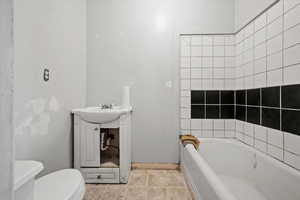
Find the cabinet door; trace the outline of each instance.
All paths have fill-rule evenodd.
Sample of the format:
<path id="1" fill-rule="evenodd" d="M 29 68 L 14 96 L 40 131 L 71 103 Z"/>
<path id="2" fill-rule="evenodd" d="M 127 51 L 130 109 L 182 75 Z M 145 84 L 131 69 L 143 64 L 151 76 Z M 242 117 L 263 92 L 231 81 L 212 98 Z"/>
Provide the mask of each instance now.
<path id="1" fill-rule="evenodd" d="M 80 134 L 81 134 L 80 141 L 80 152 L 81 156 L 80 157 L 81 163 L 81 167 L 99 167 L 100 165 L 100 130 L 99 125 L 95 124 L 88 123 L 84 121 L 81 121 L 81 125 Z"/>

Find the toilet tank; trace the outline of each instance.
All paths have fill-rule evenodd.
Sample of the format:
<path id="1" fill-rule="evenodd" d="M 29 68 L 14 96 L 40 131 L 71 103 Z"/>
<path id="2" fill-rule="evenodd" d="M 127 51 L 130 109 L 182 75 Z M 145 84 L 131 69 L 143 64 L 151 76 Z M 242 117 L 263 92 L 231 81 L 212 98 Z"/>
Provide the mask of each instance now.
<path id="1" fill-rule="evenodd" d="M 33 200 L 34 183 L 36 175 L 38 175 L 43 169 L 43 164 L 39 162 L 26 160 L 27 161 L 18 160 L 20 161 L 15 161 L 14 174 L 14 192 L 15 200 Z"/>

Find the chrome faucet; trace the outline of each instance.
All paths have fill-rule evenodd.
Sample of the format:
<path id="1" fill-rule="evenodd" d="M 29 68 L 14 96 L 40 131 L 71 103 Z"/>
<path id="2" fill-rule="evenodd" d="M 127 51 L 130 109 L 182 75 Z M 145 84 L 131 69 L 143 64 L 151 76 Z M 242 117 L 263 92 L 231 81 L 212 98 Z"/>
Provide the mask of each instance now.
<path id="1" fill-rule="evenodd" d="M 101 109 L 113 109 L 114 105 L 115 104 L 100 104 Z"/>

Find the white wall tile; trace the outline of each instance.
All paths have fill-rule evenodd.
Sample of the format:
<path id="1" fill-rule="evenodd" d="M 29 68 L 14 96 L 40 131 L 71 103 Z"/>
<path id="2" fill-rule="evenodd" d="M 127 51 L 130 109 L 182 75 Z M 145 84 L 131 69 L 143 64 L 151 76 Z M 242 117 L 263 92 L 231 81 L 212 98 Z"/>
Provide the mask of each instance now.
<path id="1" fill-rule="evenodd" d="M 267 141 L 267 128 L 262 126 L 257 125 L 256 124 L 254 128 L 255 138 L 256 138 L 265 142 Z"/>
<path id="2" fill-rule="evenodd" d="M 225 130 L 235 130 L 235 120 L 234 120 L 228 119 L 230 120 L 225 120 Z"/>
<path id="3" fill-rule="evenodd" d="M 263 13 L 262 15 L 255 20 L 255 31 L 257 31 L 262 28 L 266 26 L 267 20 L 266 13 Z"/>
<path id="4" fill-rule="evenodd" d="M 254 145 L 254 138 L 252 137 L 250 137 L 246 135 L 244 137 L 244 142 L 249 145 L 252 146 Z"/>
<path id="5" fill-rule="evenodd" d="M 211 36 L 203 36 L 202 44 L 205 45 L 213 45 L 213 37 Z"/>
<path id="6" fill-rule="evenodd" d="M 237 132 L 236 133 L 236 138 L 241 141 L 244 142 L 245 136 L 243 133 Z"/>
<path id="7" fill-rule="evenodd" d="M 214 130 L 214 134 L 213 132 L 215 138 L 224 138 L 225 136 L 225 131 L 223 130 Z"/>
<path id="8" fill-rule="evenodd" d="M 182 108 L 181 111 L 181 118 L 183 118 L 188 119 L 192 117 L 190 115 L 191 111 L 190 109 Z"/>
<path id="9" fill-rule="evenodd" d="M 236 85 L 238 88 L 236 89 L 244 89 L 245 87 L 245 82 L 244 78 L 239 78 L 237 79 L 236 80 Z"/>
<path id="10" fill-rule="evenodd" d="M 213 121 L 214 125 L 214 130 L 224 130 L 225 128 L 225 121 L 221 119 L 218 119 Z"/>
<path id="11" fill-rule="evenodd" d="M 224 37 L 225 41 L 225 45 L 235 45 L 235 35 L 231 35 L 233 36 L 226 36 Z"/>
<path id="12" fill-rule="evenodd" d="M 235 51 L 235 46 L 225 46 L 225 56 L 235 56 L 236 52 Z"/>
<path id="13" fill-rule="evenodd" d="M 244 122 L 237 120 L 236 123 L 236 130 L 239 132 L 244 133 Z"/>
<path id="14" fill-rule="evenodd" d="M 225 47 L 223 46 L 214 46 L 213 51 L 213 55 L 216 56 L 225 56 Z"/>
<path id="15" fill-rule="evenodd" d="M 243 63 L 247 63 L 253 60 L 254 53 L 252 49 L 245 51 L 244 54 Z"/>
<path id="16" fill-rule="evenodd" d="M 244 38 L 244 30 L 241 30 L 241 31 L 237 33 L 236 38 L 236 43 L 239 44 Z"/>
<path id="17" fill-rule="evenodd" d="M 181 59 L 181 65 L 179 65 L 183 68 L 190 67 L 191 63 L 190 65 L 190 58 L 188 57 L 181 57 L 180 61 Z"/>
<path id="18" fill-rule="evenodd" d="M 254 65 L 254 72 L 255 74 L 263 72 L 267 71 L 266 70 L 266 66 L 267 58 L 266 57 L 259 59 L 255 60 Z"/>
<path id="19" fill-rule="evenodd" d="M 207 138 L 212 138 L 213 136 L 213 130 L 205 130 L 203 131 L 202 132 L 202 137 Z"/>
<path id="20" fill-rule="evenodd" d="M 191 98 L 189 97 L 181 97 L 181 105 L 179 105 L 183 108 L 190 108 L 191 100 Z"/>
<path id="21" fill-rule="evenodd" d="M 185 37 L 181 37 L 181 46 L 183 47 L 188 46 L 189 47 L 191 43 L 190 44 L 191 40 L 191 37 L 189 36 Z"/>
<path id="22" fill-rule="evenodd" d="M 268 23 L 271 22 L 277 18 L 283 15 L 283 0 L 280 1 L 269 9 L 267 12 L 267 15 Z"/>
<path id="23" fill-rule="evenodd" d="M 191 129 L 195 130 L 196 129 L 202 129 L 202 119 L 191 119 Z"/>
<path id="24" fill-rule="evenodd" d="M 252 49 L 254 46 L 254 36 L 253 35 L 248 38 L 246 40 L 245 38 L 244 45 L 243 49 L 246 50 Z"/>
<path id="25" fill-rule="evenodd" d="M 218 90 L 223 90 L 224 89 L 225 81 L 224 79 L 214 79 L 213 82 L 213 89 Z"/>
<path id="26" fill-rule="evenodd" d="M 267 58 L 267 70 L 270 70 L 280 68 L 283 66 L 282 60 L 282 56 L 283 54 L 281 50 L 280 52 L 270 55 Z"/>
<path id="27" fill-rule="evenodd" d="M 300 156 L 293 154 L 289 152 L 285 151 L 284 154 L 284 162 L 290 165 L 299 170 L 300 170 Z"/>
<path id="28" fill-rule="evenodd" d="M 286 12 L 291 9 L 295 7 L 296 5 L 300 4 L 300 1 L 298 0 L 284 0 L 284 12 Z"/>
<path id="29" fill-rule="evenodd" d="M 247 76 L 249 77 L 245 77 L 245 89 L 249 89 L 254 88 L 254 77 L 252 76 Z"/>
<path id="30" fill-rule="evenodd" d="M 236 77 L 243 77 L 244 75 L 244 68 L 242 67 L 237 67 L 236 70 Z"/>
<path id="31" fill-rule="evenodd" d="M 205 67 L 212 67 L 213 65 L 213 57 L 203 57 L 202 60 L 202 66 Z"/>
<path id="32" fill-rule="evenodd" d="M 285 30 L 292 27 L 293 26 L 299 23 L 300 23 L 300 6 L 298 6 L 294 8 L 285 14 L 284 19 L 284 28 Z"/>
<path id="33" fill-rule="evenodd" d="M 254 34 L 254 24 L 252 21 L 251 23 L 247 25 L 244 29 L 244 37 L 247 38 L 252 35 Z"/>
<path id="34" fill-rule="evenodd" d="M 189 90 L 190 88 L 190 80 L 181 80 L 181 89 L 186 90 L 184 89 Z"/>
<path id="35" fill-rule="evenodd" d="M 186 129 L 184 130 L 189 129 L 190 129 L 190 120 L 186 119 L 181 119 L 181 129 Z"/>
<path id="36" fill-rule="evenodd" d="M 267 144 L 266 143 L 259 140 L 255 139 L 255 144 L 254 145 L 257 150 L 258 148 L 258 150 L 266 153 L 267 151 Z"/>
<path id="37" fill-rule="evenodd" d="M 192 69 L 190 70 L 191 74 L 191 78 L 194 79 L 200 79 L 202 76 L 202 69 Z"/>
<path id="38" fill-rule="evenodd" d="M 254 137 L 254 124 L 249 123 L 245 123 L 245 128 L 244 126 L 245 132 L 245 134 L 250 137 Z"/>
<path id="39" fill-rule="evenodd" d="M 300 45 L 296 45 L 284 50 L 284 66 L 287 66 L 300 63 Z"/>
<path id="40" fill-rule="evenodd" d="M 211 56 L 209 57 L 213 56 L 213 47 L 211 46 L 203 46 L 203 48 L 202 52 L 203 50 L 202 55 L 205 56 Z"/>
<path id="41" fill-rule="evenodd" d="M 266 73 L 262 73 L 260 74 L 256 74 L 254 77 L 254 84 L 256 88 L 266 87 Z"/>
<path id="42" fill-rule="evenodd" d="M 212 130 L 213 128 L 213 120 L 211 119 L 204 119 L 202 122 L 202 129 L 205 130 Z"/>
<path id="43" fill-rule="evenodd" d="M 298 25 L 292 28 L 287 30 L 284 34 L 284 47 L 287 48 L 293 45 L 300 43 L 300 25 Z"/>
<path id="44" fill-rule="evenodd" d="M 283 29 L 283 22 L 282 17 L 281 17 L 277 19 L 267 26 L 267 39 L 269 39 L 281 33 L 282 33 Z"/>
<path id="45" fill-rule="evenodd" d="M 283 81 L 281 80 L 283 79 L 282 74 L 283 70 L 282 69 L 279 69 L 275 70 L 267 72 L 267 86 L 277 86 L 282 85 Z"/>
<path id="46" fill-rule="evenodd" d="M 218 36 L 214 36 L 213 41 L 213 45 L 219 45 L 224 46 L 225 44 L 225 40 L 224 36 L 220 36 L 222 35 Z"/>
<path id="47" fill-rule="evenodd" d="M 227 130 L 225 130 L 225 137 L 228 138 L 234 138 L 235 136 L 235 131 Z"/>
<path id="48" fill-rule="evenodd" d="M 202 36 L 192 36 L 191 39 L 191 45 L 200 45 L 198 46 L 202 45 Z"/>
<path id="49" fill-rule="evenodd" d="M 202 82 L 202 89 L 205 90 L 212 90 L 213 88 L 213 79 L 203 79 Z"/>
<path id="50" fill-rule="evenodd" d="M 191 57 L 191 67 L 194 68 L 201 68 L 202 66 L 202 57 Z"/>
<path id="51" fill-rule="evenodd" d="M 278 147 L 283 148 L 283 132 L 282 132 L 278 130 L 268 128 L 268 143 Z"/>
<path id="52" fill-rule="evenodd" d="M 225 67 L 225 78 L 230 79 L 235 78 L 235 68 L 231 67 L 227 67 L 226 69 Z"/>
<path id="53" fill-rule="evenodd" d="M 190 95 L 190 91 L 181 90 L 180 94 L 181 92 L 181 97 L 189 97 Z"/>
<path id="54" fill-rule="evenodd" d="M 181 46 L 181 56 L 190 56 L 191 55 L 191 51 L 189 46 Z"/>
<path id="55" fill-rule="evenodd" d="M 254 64 L 251 62 L 250 62 L 244 65 L 244 75 L 246 76 L 253 75 L 254 71 Z"/>
<path id="56" fill-rule="evenodd" d="M 268 145 L 268 149 L 267 147 L 268 151 L 268 154 L 275 158 L 277 158 L 279 160 L 283 160 L 283 149 L 281 149 L 277 147 L 273 146 L 269 144 Z"/>
<path id="57" fill-rule="evenodd" d="M 225 65 L 225 58 L 223 57 L 214 57 L 213 60 L 213 66 L 215 67 L 219 67 L 217 68 L 223 67 L 224 69 Z"/>
<path id="58" fill-rule="evenodd" d="M 202 131 L 200 130 L 192 130 L 191 134 L 192 132 L 192 136 L 193 135 L 199 138 L 202 137 Z"/>
<path id="59" fill-rule="evenodd" d="M 192 56 L 202 56 L 202 46 L 192 46 L 191 53 Z"/>
<path id="60" fill-rule="evenodd" d="M 235 67 L 235 57 L 225 57 L 225 67 Z"/>
<path id="61" fill-rule="evenodd" d="M 191 80 L 191 90 L 202 90 L 202 80 L 200 79 L 194 79 L 196 80 Z"/>
<path id="62" fill-rule="evenodd" d="M 180 78 L 183 79 L 189 79 L 190 77 L 190 71 L 191 73 L 190 69 L 181 69 L 180 72 Z"/>
<path id="63" fill-rule="evenodd" d="M 224 79 L 225 75 L 225 69 L 223 68 L 214 68 L 213 71 L 213 77 L 219 79 Z"/>
<path id="64" fill-rule="evenodd" d="M 225 79 L 225 88 L 223 89 L 230 90 L 235 90 L 236 89 L 235 86 L 235 79 Z"/>
<path id="65" fill-rule="evenodd" d="M 282 35 L 279 35 L 267 41 L 267 54 L 269 55 L 282 50 Z"/>
<path id="66" fill-rule="evenodd" d="M 258 59 L 266 56 L 266 43 L 261 43 L 261 44 L 255 47 L 254 56 L 255 54 L 255 59 Z"/>
<path id="67" fill-rule="evenodd" d="M 288 133 L 284 133 L 284 149 L 297 154 L 300 155 L 300 136 Z"/>
<path id="68" fill-rule="evenodd" d="M 300 64 L 298 65 L 297 65 L 286 67 L 282 70 L 284 71 L 283 74 L 284 78 L 283 82 L 285 85 L 294 84 L 299 84 L 300 82 L 299 76 L 300 72 Z"/>
<path id="69" fill-rule="evenodd" d="M 211 79 L 213 78 L 213 68 L 203 68 L 202 72 L 203 74 L 202 78 Z"/>
<path id="70" fill-rule="evenodd" d="M 255 33 L 254 40 L 255 41 L 254 44 L 256 46 L 261 43 L 266 41 L 266 28 L 264 28 L 260 30 Z"/>

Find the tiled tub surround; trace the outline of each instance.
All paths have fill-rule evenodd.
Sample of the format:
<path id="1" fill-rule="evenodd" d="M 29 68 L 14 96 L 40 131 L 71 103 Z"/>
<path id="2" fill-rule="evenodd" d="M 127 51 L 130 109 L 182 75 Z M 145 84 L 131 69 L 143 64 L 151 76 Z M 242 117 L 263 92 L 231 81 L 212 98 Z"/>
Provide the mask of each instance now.
<path id="1" fill-rule="evenodd" d="M 300 169 L 300 138 L 299 133 L 300 123 L 297 123 L 300 117 L 298 109 L 297 93 L 295 91 L 298 86 L 288 86 L 300 83 L 300 0 L 281 0 L 236 34 L 230 35 L 190 35 L 182 36 L 181 65 L 181 103 L 180 107 L 181 133 L 191 133 L 200 137 L 235 137 L 245 143 L 280 160 L 293 167 Z M 217 91 L 221 94 L 224 90 L 235 91 L 237 96 L 241 96 L 245 103 L 237 100 L 235 114 L 237 120 L 222 118 L 222 101 L 218 104 L 192 103 L 191 96 L 191 91 Z M 278 89 L 283 98 L 275 98 L 268 102 L 262 102 L 263 96 L 274 90 Z M 215 105 L 219 107 L 218 117 L 214 119 L 215 113 Z M 191 108 L 197 108 L 199 112 L 192 112 Z M 291 98 L 289 94 L 297 94 Z M 243 99 L 243 89 L 245 94 Z"/>

